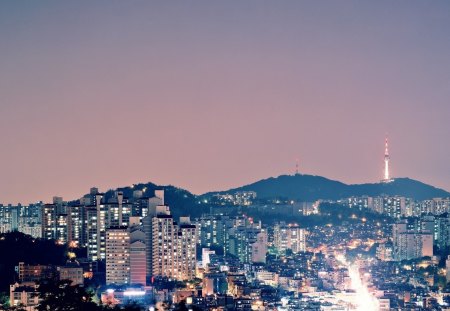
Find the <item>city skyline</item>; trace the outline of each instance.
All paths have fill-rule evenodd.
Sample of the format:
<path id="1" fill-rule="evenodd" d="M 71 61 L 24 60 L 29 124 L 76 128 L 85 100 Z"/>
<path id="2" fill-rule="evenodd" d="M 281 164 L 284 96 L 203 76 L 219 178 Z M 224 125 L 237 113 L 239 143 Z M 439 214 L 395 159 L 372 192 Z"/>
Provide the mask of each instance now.
<path id="1" fill-rule="evenodd" d="M 9 1 L 0 3 L 0 188 L 0 309 L 5 311 L 72 310 L 109 311 L 179 310 L 204 311 L 343 310 L 450 310 L 450 121 L 450 1 L 335 1 L 289 0 L 281 2 L 242 1 L 65 1 L 44 0 L 32 2 Z"/>
<path id="2" fill-rule="evenodd" d="M 408 6 L 392 2 L 364 3 L 350 1 L 343 3 L 286 2 L 282 4 L 261 4 L 232 2 L 211 4 L 206 2 L 165 4 L 161 3 L 60 3 L 43 1 L 38 4 L 0 3 L 0 36 L 2 40 L 0 64 L 0 126 L 3 150 L 0 165 L 0 203 L 48 201 L 55 195 L 74 200 L 92 186 L 108 189 L 140 182 L 175 185 L 197 194 L 236 187 L 268 177 L 294 173 L 298 157 L 300 173 L 319 175 L 349 183 L 379 182 L 383 177 L 384 137 L 388 133 L 391 177 L 410 177 L 450 191 L 449 167 L 450 147 L 446 143 L 450 129 L 449 117 L 450 43 L 447 32 L 450 27 L 449 2 L 437 2 L 433 5 L 416 1 L 408 2 Z"/>

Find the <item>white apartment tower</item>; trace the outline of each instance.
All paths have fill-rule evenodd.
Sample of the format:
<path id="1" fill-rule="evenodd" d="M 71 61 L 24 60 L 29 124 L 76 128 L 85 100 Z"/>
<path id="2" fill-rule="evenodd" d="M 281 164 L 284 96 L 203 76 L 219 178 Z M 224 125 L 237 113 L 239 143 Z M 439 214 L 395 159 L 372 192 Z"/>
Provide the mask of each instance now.
<path id="1" fill-rule="evenodd" d="M 164 192 L 155 192 L 156 198 L 155 202 L 149 202 L 149 211 L 148 215 L 144 221 L 146 236 L 149 237 L 147 232 L 151 232 L 151 249 L 147 249 L 147 253 L 151 260 L 150 266 L 147 264 L 147 271 L 151 270 L 149 276 L 163 276 L 173 278 L 180 280 L 188 280 L 194 278 L 196 263 L 196 251 L 197 237 L 196 226 L 191 223 L 189 217 L 180 217 L 180 224 L 175 222 L 168 206 L 164 205 L 156 205 L 153 203 L 160 203 L 164 204 Z"/>
<path id="2" fill-rule="evenodd" d="M 152 240 L 152 275 L 157 276 L 175 277 L 178 273 L 177 265 L 178 253 L 177 254 L 178 247 L 177 243 L 178 233 L 177 226 L 171 214 L 159 214 L 152 218 L 153 239 Z"/>

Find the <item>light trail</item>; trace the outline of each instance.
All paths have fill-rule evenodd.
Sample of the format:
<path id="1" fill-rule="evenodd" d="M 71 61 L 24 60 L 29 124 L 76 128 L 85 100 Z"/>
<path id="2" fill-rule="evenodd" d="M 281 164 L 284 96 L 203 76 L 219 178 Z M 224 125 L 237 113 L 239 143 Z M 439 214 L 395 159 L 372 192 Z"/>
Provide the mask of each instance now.
<path id="1" fill-rule="evenodd" d="M 343 255 L 339 255 L 335 257 L 339 261 L 344 265 L 345 265 L 348 270 L 351 281 L 351 288 L 355 291 L 356 295 L 355 300 L 355 306 L 357 311 L 379 311 L 379 304 L 378 299 L 371 294 L 366 286 L 363 284 L 359 270 L 357 265 L 349 263 Z"/>
<path id="2" fill-rule="evenodd" d="M 349 275 L 351 279 L 351 283 L 352 289 L 354 289 L 356 293 L 356 302 L 357 306 L 356 310 L 361 311 L 379 311 L 379 304 L 377 299 L 371 294 L 366 286 L 362 282 L 358 267 L 355 265 L 348 266 Z"/>

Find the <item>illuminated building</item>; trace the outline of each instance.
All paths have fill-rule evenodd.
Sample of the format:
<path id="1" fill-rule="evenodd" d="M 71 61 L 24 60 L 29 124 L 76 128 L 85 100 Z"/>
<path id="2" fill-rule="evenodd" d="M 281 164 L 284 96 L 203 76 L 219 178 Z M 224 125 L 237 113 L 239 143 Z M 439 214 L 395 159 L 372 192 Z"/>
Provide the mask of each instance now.
<path id="1" fill-rule="evenodd" d="M 88 258 L 91 260 L 100 260 L 105 259 L 106 255 L 106 211 L 105 205 L 101 203 L 102 194 L 96 194 L 96 205 L 92 206 L 86 207 L 85 211 L 86 215 L 86 228 L 87 250 Z"/>
<path id="2" fill-rule="evenodd" d="M 435 218 L 435 232 L 434 230 L 435 237 L 435 241 L 440 250 L 448 249 L 450 245 L 450 216 L 449 214 L 445 214 L 439 216 Z"/>
<path id="3" fill-rule="evenodd" d="M 376 250 L 376 258 L 377 258 L 382 261 L 392 261 L 393 259 L 393 248 L 391 244 L 389 244 L 383 243 L 379 245 Z"/>
<path id="4" fill-rule="evenodd" d="M 177 241 L 178 252 L 178 274 L 175 278 L 182 280 L 190 280 L 195 277 L 196 263 L 196 246 L 197 242 L 196 227 L 195 225 L 191 224 L 189 217 L 180 217 L 180 222 Z"/>
<path id="5" fill-rule="evenodd" d="M 418 230 L 408 230 L 408 223 L 405 221 L 393 224 L 392 230 L 393 234 L 394 260 L 400 261 L 403 260 L 409 260 L 423 257 L 428 256 L 433 257 L 433 234 L 429 232 L 422 232 Z"/>
<path id="6" fill-rule="evenodd" d="M 177 264 L 177 234 L 176 225 L 173 218 L 170 214 L 159 214 L 152 218 L 153 238 L 152 245 L 152 269 L 153 267 L 152 275 L 157 276 L 175 277 L 178 273 Z"/>
<path id="7" fill-rule="evenodd" d="M 284 252 L 288 249 L 292 250 L 293 253 L 306 252 L 306 234 L 305 230 L 296 225 L 287 225 L 284 223 L 277 223 L 274 227 L 274 245 L 276 249 L 280 252 Z"/>
<path id="8" fill-rule="evenodd" d="M 67 210 L 68 218 L 68 241 L 71 246 L 77 246 L 84 247 L 86 244 L 86 234 L 85 217 L 86 215 L 84 209 L 86 207 L 78 205 L 76 206 L 68 206 Z"/>
<path id="9" fill-rule="evenodd" d="M 234 219 L 227 215 L 205 215 L 195 221 L 197 227 L 198 237 L 198 241 L 200 245 L 207 247 L 211 247 L 213 246 L 222 248 L 224 253 L 228 253 L 229 237 L 229 230 L 234 227 L 236 222 L 241 222 L 243 219 L 244 223 L 243 217 L 236 217 L 240 219 L 238 220 Z"/>
<path id="10" fill-rule="evenodd" d="M 124 201 L 123 193 L 120 191 L 116 193 L 116 197 L 106 204 L 107 215 L 106 226 L 107 227 L 128 226 L 129 222 L 129 219 L 131 215 L 132 205 Z"/>
<path id="11" fill-rule="evenodd" d="M 252 263 L 254 258 L 259 261 L 261 258 L 264 251 L 264 246 L 260 242 L 266 240 L 265 233 L 261 234 L 261 229 L 254 227 L 238 227 L 230 229 L 229 248 L 229 253 L 239 258 L 242 263 Z M 253 249 L 254 245 L 257 249 Z"/>
<path id="12" fill-rule="evenodd" d="M 221 295 L 226 294 L 228 289 L 228 284 L 226 276 L 224 273 L 211 273 L 205 275 L 203 281 L 202 295 L 203 297 L 216 294 Z"/>
<path id="13" fill-rule="evenodd" d="M 151 301 L 149 296 L 146 291 L 144 287 L 138 287 L 132 286 L 134 287 L 128 287 L 124 289 L 123 288 L 117 289 L 113 289 L 109 288 L 104 292 L 101 293 L 101 302 L 105 305 L 111 306 L 122 305 L 134 304 L 143 305 L 148 305 Z"/>
<path id="14" fill-rule="evenodd" d="M 221 205 L 236 205 L 247 206 L 251 205 L 256 198 L 257 197 L 257 193 L 253 191 L 239 191 L 237 192 L 232 194 L 228 193 L 224 194 L 216 194 L 211 198 L 211 202 L 212 204 Z"/>
<path id="15" fill-rule="evenodd" d="M 16 266 L 16 270 L 18 274 L 18 278 L 20 282 L 36 282 L 40 281 L 44 279 L 50 279 L 55 278 L 56 272 L 53 266 L 47 265 L 36 265 L 26 264 L 23 262 L 19 262 L 18 266 Z"/>
<path id="16" fill-rule="evenodd" d="M 131 204 L 124 202 L 123 193 L 118 191 L 115 198 L 111 199 L 111 201 L 105 204 L 102 201 L 103 195 L 97 192 L 96 188 L 90 192 L 95 193 L 95 199 L 90 200 L 96 202 L 96 205 L 92 206 L 92 205 L 85 208 L 86 229 L 86 237 L 88 252 L 88 258 L 92 260 L 101 260 L 105 259 L 106 246 L 106 229 L 127 226 L 131 215 Z"/>
<path id="17" fill-rule="evenodd" d="M 189 217 L 180 217 L 180 224 L 175 222 L 168 206 L 164 205 L 164 191 L 155 191 L 155 198 L 149 199 L 149 209 L 148 214 L 143 220 L 146 239 L 147 251 L 147 276 L 163 276 L 180 280 L 185 280 L 193 278 L 195 274 L 197 237 L 196 226 L 190 223 Z"/>
<path id="18" fill-rule="evenodd" d="M 145 239 L 145 234 L 142 227 L 138 224 L 139 220 L 139 216 L 136 223 L 132 224 L 133 218 L 131 218 L 130 223 L 130 284 L 137 284 L 146 285 L 147 268 L 147 257 Z"/>
<path id="19" fill-rule="evenodd" d="M 120 285 L 129 284 L 130 278 L 130 234 L 127 227 L 111 227 L 106 230 L 106 285 L 113 284 Z"/>
<path id="20" fill-rule="evenodd" d="M 56 204 L 45 204 L 42 208 L 42 221 L 41 225 L 42 231 L 42 237 L 45 239 L 52 239 L 56 240 L 60 243 L 67 243 L 68 235 L 68 215 L 62 211 Z"/>
<path id="21" fill-rule="evenodd" d="M 56 215 L 56 219 L 55 224 L 56 222 L 56 236 L 55 238 L 59 243 L 64 244 L 68 242 L 68 215 L 65 213 L 60 213 Z"/>
<path id="22" fill-rule="evenodd" d="M 39 294 L 37 289 L 38 285 L 34 283 L 24 283 L 22 284 L 16 283 L 10 286 L 10 296 L 9 303 L 11 307 L 18 307 L 22 310 L 36 310 L 39 303 Z"/>
<path id="23" fill-rule="evenodd" d="M 45 239 L 55 239 L 56 237 L 56 216 L 57 212 L 56 205 L 52 204 L 45 204 L 42 208 L 42 237 Z"/>
<path id="24" fill-rule="evenodd" d="M 18 231 L 31 236 L 34 238 L 41 238 L 42 232 L 42 228 L 41 224 L 27 223 L 28 224 L 19 225 Z"/>
<path id="25" fill-rule="evenodd" d="M 149 279 L 153 274 L 153 225 L 152 218 L 156 215 L 157 211 L 157 206 L 164 206 L 164 190 L 155 190 L 155 196 L 147 200 L 147 210 L 146 214 L 142 219 L 143 229 L 145 234 L 146 256 L 147 283 L 149 283 Z M 160 212 L 165 212 L 165 208 L 159 208 Z"/>
<path id="26" fill-rule="evenodd" d="M 256 236 L 256 241 L 251 245 L 252 247 L 252 262 L 255 263 L 266 263 L 267 245 L 268 240 L 267 233 L 263 228 Z"/>

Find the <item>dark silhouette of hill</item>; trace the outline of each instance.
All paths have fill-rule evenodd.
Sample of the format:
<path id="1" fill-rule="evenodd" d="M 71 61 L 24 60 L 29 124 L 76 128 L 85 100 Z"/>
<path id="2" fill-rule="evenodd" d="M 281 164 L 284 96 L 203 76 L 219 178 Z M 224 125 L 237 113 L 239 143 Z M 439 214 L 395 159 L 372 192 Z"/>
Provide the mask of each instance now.
<path id="1" fill-rule="evenodd" d="M 347 184 L 320 176 L 297 174 L 299 175 L 283 175 L 261 180 L 251 184 L 225 191 L 208 193 L 203 196 L 209 197 L 215 193 L 234 193 L 240 191 L 256 191 L 258 198 L 264 199 L 280 197 L 304 201 L 314 201 L 320 199 L 324 199 L 335 200 L 355 196 L 361 196 L 366 195 L 370 196 L 391 195 L 396 195 L 414 198 L 420 200 L 442 197 L 450 197 L 450 193 L 446 191 L 410 178 L 396 178 L 391 182 L 387 183 Z"/>
<path id="2" fill-rule="evenodd" d="M 347 184 L 320 176 L 299 174 L 297 175 L 282 175 L 261 180 L 251 184 L 225 191 L 212 192 L 197 196 L 188 191 L 171 185 L 165 186 L 161 186 L 150 182 L 136 184 L 132 186 L 119 187 L 115 189 L 111 189 L 105 192 L 105 199 L 108 200 L 113 197 L 115 191 L 122 191 L 125 197 L 133 202 L 133 191 L 138 190 L 142 190 L 144 198 L 153 196 L 156 189 L 165 189 L 165 203 L 170 206 L 172 214 L 176 217 L 189 215 L 192 217 L 197 217 L 204 213 L 209 212 L 209 206 L 200 202 L 218 193 L 234 193 L 240 191 L 255 191 L 259 199 L 283 198 L 304 201 L 314 201 L 319 199 L 328 200 L 336 200 L 356 196 L 365 196 L 396 195 L 414 198 L 417 200 L 422 200 L 441 197 L 450 197 L 450 193 L 446 191 L 410 178 L 397 178 L 388 183 L 381 182 L 377 183 L 355 184 Z"/>
<path id="3" fill-rule="evenodd" d="M 56 244 L 54 240 L 35 239 L 28 235 L 14 231 L 15 232 L 4 233 L 0 234 L 0 288 L 0 292 L 5 292 L 9 291 L 9 285 L 17 281 L 14 268 L 20 262 L 25 262 L 26 264 L 61 265 L 65 263 L 66 259 L 66 246 Z"/>

